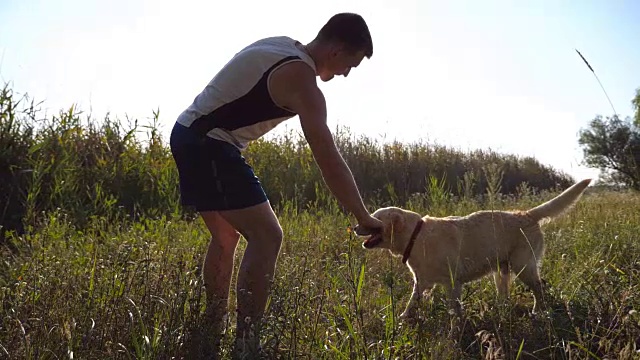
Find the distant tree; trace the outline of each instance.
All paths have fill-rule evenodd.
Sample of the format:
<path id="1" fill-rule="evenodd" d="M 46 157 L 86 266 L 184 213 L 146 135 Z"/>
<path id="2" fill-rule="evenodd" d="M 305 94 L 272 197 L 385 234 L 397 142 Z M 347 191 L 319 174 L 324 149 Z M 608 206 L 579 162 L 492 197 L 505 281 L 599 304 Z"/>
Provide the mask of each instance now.
<path id="1" fill-rule="evenodd" d="M 635 111 L 634 122 L 637 127 L 640 127 L 640 88 L 639 88 L 637 89 L 636 90 L 636 94 L 633 100 L 632 101 L 632 105 Z"/>
<path id="2" fill-rule="evenodd" d="M 605 179 L 615 183 L 625 185 L 640 191 L 640 122 L 639 118 L 640 96 L 640 89 L 638 89 L 633 102 L 636 111 L 634 120 L 628 117 L 622 121 L 617 115 L 604 119 L 598 115 L 590 122 L 588 129 L 582 129 L 579 134 L 579 143 L 583 149 L 586 165 L 593 168 L 599 168 L 603 174 Z"/>

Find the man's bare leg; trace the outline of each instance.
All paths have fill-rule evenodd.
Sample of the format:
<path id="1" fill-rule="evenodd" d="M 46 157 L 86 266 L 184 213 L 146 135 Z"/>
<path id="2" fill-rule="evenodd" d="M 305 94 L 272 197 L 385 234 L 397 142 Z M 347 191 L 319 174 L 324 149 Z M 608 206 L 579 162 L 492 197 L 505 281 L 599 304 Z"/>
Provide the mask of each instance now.
<path id="1" fill-rule="evenodd" d="M 221 216 L 247 239 L 247 246 L 240 267 L 237 280 L 237 311 L 236 344 L 242 347 L 246 344 L 258 342 L 259 334 L 254 332 L 259 324 L 264 312 L 275 270 L 278 255 L 283 237 L 282 229 L 268 201 L 245 209 L 220 212 Z"/>
<path id="2" fill-rule="evenodd" d="M 209 246 L 203 264 L 202 275 L 205 286 L 207 306 L 205 316 L 207 336 L 210 340 L 210 345 L 218 347 L 222 336 L 223 320 L 227 312 L 230 283 L 233 269 L 234 254 L 239 240 L 240 234 L 215 211 L 210 211 L 200 213 L 211 235 Z"/>

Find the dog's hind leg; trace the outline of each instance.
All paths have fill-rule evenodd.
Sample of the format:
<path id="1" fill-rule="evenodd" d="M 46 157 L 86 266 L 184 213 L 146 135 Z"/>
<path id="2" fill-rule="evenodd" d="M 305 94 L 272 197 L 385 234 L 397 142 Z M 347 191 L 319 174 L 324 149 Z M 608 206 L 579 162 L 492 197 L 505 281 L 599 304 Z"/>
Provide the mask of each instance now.
<path id="1" fill-rule="evenodd" d="M 538 308 L 545 309 L 545 302 L 543 290 L 544 286 L 540 276 L 538 264 L 541 260 L 543 252 L 543 241 L 541 232 L 534 232 L 527 234 L 527 239 L 529 246 L 521 248 L 513 254 L 510 260 L 512 269 L 520 280 L 534 293 L 535 298 L 534 311 Z"/>
<path id="2" fill-rule="evenodd" d="M 519 278 L 527 287 L 533 291 L 535 298 L 534 311 L 537 309 L 544 309 L 545 307 L 544 291 L 543 290 L 544 286 L 535 263 L 531 263 L 520 272 Z"/>
<path id="3" fill-rule="evenodd" d="M 511 278 L 509 262 L 503 262 L 499 264 L 499 269 L 494 273 L 494 277 L 498 294 L 502 299 L 506 299 L 509 294 L 509 289 Z"/>
<path id="4" fill-rule="evenodd" d="M 544 303 L 543 283 L 540 276 L 536 261 L 532 258 L 525 264 L 520 264 L 512 263 L 513 268 L 516 273 L 518 278 L 534 293 L 535 298 L 534 311 L 539 308 L 545 308 Z"/>
<path id="5" fill-rule="evenodd" d="M 446 287 L 449 297 L 448 301 L 449 305 L 449 310 L 453 311 L 451 318 L 451 330 L 449 336 L 453 338 L 458 338 L 460 335 L 462 330 L 462 326 L 464 322 L 464 317 L 461 299 L 463 282 L 457 280 L 452 284 L 447 284 Z"/>

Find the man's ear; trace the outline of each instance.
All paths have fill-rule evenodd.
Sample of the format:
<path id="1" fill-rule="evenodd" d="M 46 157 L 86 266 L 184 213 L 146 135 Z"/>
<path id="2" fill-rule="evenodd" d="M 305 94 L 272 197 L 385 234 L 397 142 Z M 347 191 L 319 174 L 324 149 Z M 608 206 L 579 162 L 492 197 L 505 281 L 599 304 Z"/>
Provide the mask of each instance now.
<path id="1" fill-rule="evenodd" d="M 340 55 L 345 52 L 345 48 L 344 45 L 338 42 L 336 42 L 332 44 L 330 49 L 330 53 L 332 57 L 336 57 Z"/>

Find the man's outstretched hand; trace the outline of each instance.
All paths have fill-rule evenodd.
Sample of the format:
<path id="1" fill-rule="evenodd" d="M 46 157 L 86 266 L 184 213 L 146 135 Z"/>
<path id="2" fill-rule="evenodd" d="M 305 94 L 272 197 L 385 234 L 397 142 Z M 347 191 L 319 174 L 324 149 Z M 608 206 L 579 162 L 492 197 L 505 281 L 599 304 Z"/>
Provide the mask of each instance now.
<path id="1" fill-rule="evenodd" d="M 359 220 L 358 223 L 354 230 L 357 235 L 362 236 L 369 235 L 381 232 L 383 228 L 383 223 L 379 220 L 370 215 Z"/>

